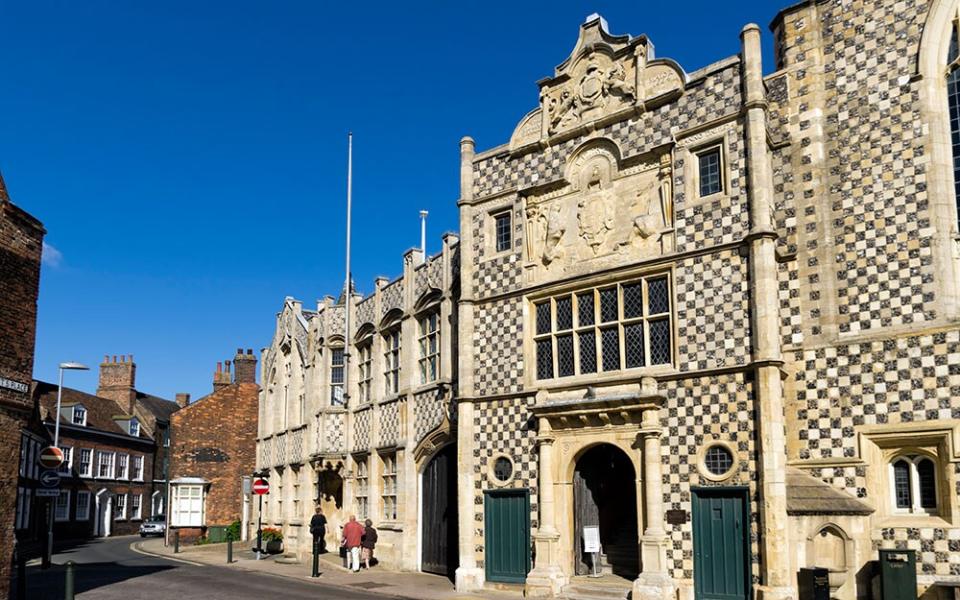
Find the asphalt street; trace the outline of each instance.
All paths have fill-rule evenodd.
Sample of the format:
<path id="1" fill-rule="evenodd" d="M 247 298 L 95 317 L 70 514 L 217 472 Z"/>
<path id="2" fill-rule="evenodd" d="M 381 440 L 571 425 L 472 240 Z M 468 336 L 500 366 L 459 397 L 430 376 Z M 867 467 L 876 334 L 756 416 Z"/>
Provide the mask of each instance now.
<path id="1" fill-rule="evenodd" d="M 58 548 L 58 553 L 53 556 L 54 567 L 42 571 L 39 566 L 27 567 L 27 600 L 64 600 L 64 563 L 71 560 L 75 563 L 75 590 L 77 599 L 129 600 L 142 599 L 159 599 L 180 600 L 188 598 L 199 598 L 217 600 L 263 600 L 273 598 L 293 599 L 370 600 L 384 600 L 387 596 L 329 586 L 319 582 L 247 572 L 227 567 L 197 566 L 164 558 L 140 554 L 129 547 L 140 537 L 131 536 L 93 540 Z"/>

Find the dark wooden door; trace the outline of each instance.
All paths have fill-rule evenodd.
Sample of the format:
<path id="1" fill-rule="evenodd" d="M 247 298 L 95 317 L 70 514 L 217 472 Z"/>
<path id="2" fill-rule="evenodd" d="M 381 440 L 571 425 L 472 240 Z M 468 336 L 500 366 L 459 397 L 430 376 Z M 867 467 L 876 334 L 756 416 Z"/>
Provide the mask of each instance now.
<path id="1" fill-rule="evenodd" d="M 583 527 L 599 527 L 599 509 L 597 501 L 588 482 L 589 475 L 579 465 L 575 471 L 573 484 L 575 513 L 574 518 L 574 535 L 575 569 L 576 575 L 587 575 L 593 571 L 593 555 L 585 552 L 583 544 Z"/>
<path id="2" fill-rule="evenodd" d="M 486 491 L 484 502 L 485 556 L 486 579 L 490 581 L 510 583 L 524 583 L 531 564 L 530 539 L 530 514 L 529 491 L 524 489 Z"/>
<path id="3" fill-rule="evenodd" d="M 746 600 L 749 592 L 749 524 L 746 501 L 746 491 L 739 489 L 701 489 L 693 490 L 692 506 L 694 553 L 695 600 Z"/>
<path id="4" fill-rule="evenodd" d="M 456 446 L 450 445 L 439 452 L 428 464 L 423 474 L 422 525 L 422 548 L 421 567 L 423 571 L 452 576 L 458 564 L 457 507 L 456 469 L 457 461 Z"/>

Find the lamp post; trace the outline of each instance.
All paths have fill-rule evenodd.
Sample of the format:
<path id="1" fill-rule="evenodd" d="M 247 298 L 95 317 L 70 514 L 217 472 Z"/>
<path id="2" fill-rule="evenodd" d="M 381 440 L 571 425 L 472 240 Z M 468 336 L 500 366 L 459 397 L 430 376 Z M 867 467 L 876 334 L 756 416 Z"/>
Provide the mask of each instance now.
<path id="1" fill-rule="evenodd" d="M 54 447 L 59 448 L 59 440 L 60 422 L 61 404 L 63 384 L 63 374 L 65 370 L 89 370 L 89 367 L 76 362 L 64 362 L 59 364 L 59 375 L 56 408 L 56 412 L 54 416 Z M 48 500 L 47 514 L 48 518 L 47 547 L 43 562 L 45 567 L 49 567 L 52 560 L 53 530 L 54 516 L 54 500 Z"/>

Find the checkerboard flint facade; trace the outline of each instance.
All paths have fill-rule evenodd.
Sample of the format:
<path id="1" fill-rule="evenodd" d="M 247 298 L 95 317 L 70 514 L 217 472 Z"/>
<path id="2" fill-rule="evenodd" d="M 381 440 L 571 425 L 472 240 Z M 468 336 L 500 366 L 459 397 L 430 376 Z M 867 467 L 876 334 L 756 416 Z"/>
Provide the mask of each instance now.
<path id="1" fill-rule="evenodd" d="M 848 600 L 867 596 L 880 548 L 916 549 L 919 591 L 931 597 L 960 578 L 960 251 L 944 73 L 958 3 L 945 0 L 833 0 L 808 2 L 784 10 L 774 18 L 775 58 L 763 71 L 757 26 L 743 28 L 740 54 L 693 71 L 654 56 L 649 38 L 611 35 L 602 19 L 589 17 L 569 58 L 538 84 L 540 105 L 521 120 L 508 143 L 477 153 L 472 138 L 461 141 L 460 240 L 446 249 L 443 261 L 410 260 L 397 281 L 378 280 L 376 294 L 357 303 L 357 315 L 379 333 L 398 325 L 438 288 L 457 334 L 440 356 L 446 374 L 435 388 L 410 387 L 395 397 L 315 415 L 314 470 L 344 469 L 346 497 L 351 497 L 350 468 L 385 448 L 411 460 L 399 478 L 414 506 L 420 467 L 442 446 L 455 441 L 458 453 L 458 589 L 467 591 L 499 580 L 485 507 L 504 490 L 521 490 L 529 500 L 532 563 L 525 591 L 535 597 L 563 595 L 573 580 L 577 556 L 574 484 L 580 459 L 595 446 L 610 445 L 626 455 L 636 474 L 638 573 L 631 584 L 634 599 L 697 598 L 700 551 L 696 522 L 700 499 L 728 495 L 744 503 L 744 597 L 796 598 L 796 573 L 805 566 L 830 566 L 831 597 Z M 343 328 L 343 308 L 330 300 L 315 313 L 283 317 L 263 365 L 279 363 L 287 347 L 303 348 L 323 373 L 333 332 Z M 422 547 L 416 515 L 409 515 L 394 543 L 413 569 Z M 705 192 L 700 180 L 701 155 L 719 155 L 719 191 Z M 618 299 L 610 316 L 590 304 L 606 290 Z M 330 390 L 305 368 L 308 391 L 323 400 Z M 497 243 L 495 222 L 510 218 L 510 243 Z M 402 324 L 405 348 L 417 340 L 414 319 Z M 654 298 L 654 283 L 668 286 L 667 300 Z M 262 444 L 277 443 L 278 430 L 262 433 Z M 275 403 L 260 419 L 277 422 Z M 403 369 L 420 368 L 408 354 Z"/>

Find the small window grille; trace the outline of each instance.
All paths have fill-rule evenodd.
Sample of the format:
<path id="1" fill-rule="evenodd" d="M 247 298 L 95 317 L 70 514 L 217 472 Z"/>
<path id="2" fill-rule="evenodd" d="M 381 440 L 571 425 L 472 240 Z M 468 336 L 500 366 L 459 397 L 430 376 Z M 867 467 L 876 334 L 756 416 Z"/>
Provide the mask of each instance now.
<path id="1" fill-rule="evenodd" d="M 573 326 L 572 299 L 568 296 L 556 298 L 556 308 L 557 330 L 559 331 L 571 329 Z"/>
<path id="2" fill-rule="evenodd" d="M 509 481 L 513 475 L 513 465 L 510 459 L 504 456 L 499 456 L 494 463 L 494 477 L 503 484 Z"/>
<path id="3" fill-rule="evenodd" d="M 595 331 L 592 329 L 578 333 L 580 352 L 580 373 L 595 373 L 597 369 L 596 342 L 595 337 Z"/>
<path id="4" fill-rule="evenodd" d="M 608 328 L 601 331 L 602 349 L 602 363 L 604 371 L 618 370 L 620 366 L 619 341 L 619 332 L 617 328 Z"/>
<path id="5" fill-rule="evenodd" d="M 895 501 L 896 507 L 900 509 L 910 509 L 912 506 L 912 493 L 910 479 L 910 467 L 906 460 L 900 460 L 895 463 L 893 467 L 894 473 L 894 479 Z"/>
<path id="6" fill-rule="evenodd" d="M 728 473 L 733 467 L 733 456 L 729 449 L 721 445 L 714 445 L 707 449 L 704 459 L 704 464 L 707 470 L 715 476 L 722 476 Z"/>
<path id="7" fill-rule="evenodd" d="M 564 335 L 557 336 L 558 371 L 559 377 L 573 376 L 575 371 L 574 366 L 574 346 L 572 333 Z"/>
<path id="8" fill-rule="evenodd" d="M 537 367 L 537 373 L 538 379 L 549 379 L 553 378 L 553 368 L 552 345 L 551 338 L 536 341 Z"/>
<path id="9" fill-rule="evenodd" d="M 594 295 L 592 291 L 590 292 L 577 295 L 578 311 L 578 325 L 581 327 L 595 324 L 595 310 Z"/>
<path id="10" fill-rule="evenodd" d="M 605 323 L 617 320 L 619 315 L 618 304 L 618 296 L 616 288 L 609 288 L 600 290 L 601 322 Z"/>
<path id="11" fill-rule="evenodd" d="M 536 305 L 536 331 L 538 335 L 548 333 L 551 331 L 551 323 L 550 302 L 545 302 L 540 304 Z"/>

